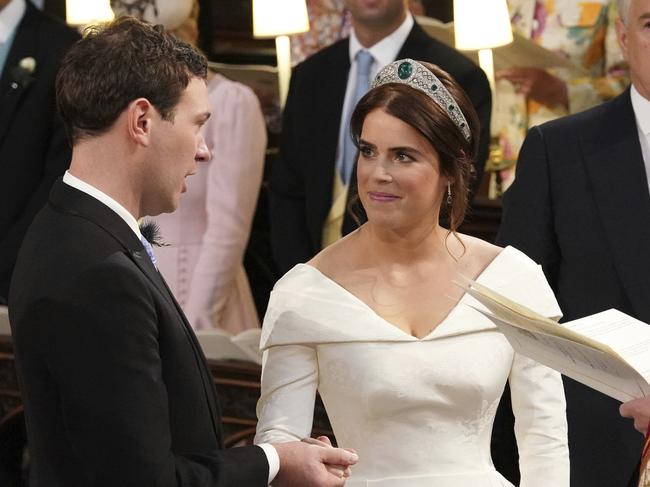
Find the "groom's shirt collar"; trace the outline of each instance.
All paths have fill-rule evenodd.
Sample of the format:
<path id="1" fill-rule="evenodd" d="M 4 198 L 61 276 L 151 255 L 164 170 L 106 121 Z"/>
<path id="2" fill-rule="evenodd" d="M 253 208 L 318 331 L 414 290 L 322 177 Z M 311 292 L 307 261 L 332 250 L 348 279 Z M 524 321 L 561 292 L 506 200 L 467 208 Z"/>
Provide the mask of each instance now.
<path id="1" fill-rule="evenodd" d="M 137 236 L 140 241 L 142 236 L 136 219 L 132 214 L 116 201 L 106 194 L 90 184 L 72 175 L 69 171 L 66 171 L 63 177 L 63 182 L 88 195 L 99 201 L 108 207 L 124 220 L 125 222 Z"/>

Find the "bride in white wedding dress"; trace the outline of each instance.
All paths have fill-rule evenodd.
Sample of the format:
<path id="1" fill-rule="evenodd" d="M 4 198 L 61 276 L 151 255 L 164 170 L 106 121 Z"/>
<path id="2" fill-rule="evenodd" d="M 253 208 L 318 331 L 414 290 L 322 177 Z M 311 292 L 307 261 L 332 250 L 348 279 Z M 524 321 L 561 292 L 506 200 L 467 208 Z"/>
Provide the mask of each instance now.
<path id="1" fill-rule="evenodd" d="M 567 487 L 570 483 L 564 396 L 560 374 L 515 353 L 493 324 L 472 308 L 481 306 L 453 283 L 463 276 L 471 277 L 555 320 L 562 314 L 539 266 L 513 247 L 503 249 L 456 231 L 465 214 L 471 161 L 476 149 L 477 117 L 466 95 L 447 74 L 435 66 L 401 59 L 383 69 L 352 115 L 351 130 L 359 149 L 357 176 L 359 197 L 369 219 L 358 230 L 322 251 L 310 263 L 297 265 L 274 286 L 263 327 L 264 360 L 256 442 L 277 443 L 310 437 L 316 391 L 320 392 L 339 446 L 356 449 L 360 459 L 346 485 L 356 487 L 472 487 L 512 485 L 494 469 L 489 450 L 495 412 L 506 382 L 510 382 L 520 458 L 521 487 Z M 449 224 L 449 230 L 439 225 L 441 211 Z"/>

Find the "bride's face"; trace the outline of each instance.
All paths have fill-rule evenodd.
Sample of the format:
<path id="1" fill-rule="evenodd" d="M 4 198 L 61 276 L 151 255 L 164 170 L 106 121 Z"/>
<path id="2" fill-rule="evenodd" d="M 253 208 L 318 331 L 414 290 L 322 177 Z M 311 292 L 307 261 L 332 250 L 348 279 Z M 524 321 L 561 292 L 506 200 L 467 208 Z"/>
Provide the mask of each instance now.
<path id="1" fill-rule="evenodd" d="M 411 126 L 380 109 L 376 109 L 366 116 L 360 138 L 360 149 L 357 172 L 359 195 L 370 223 L 397 229 L 407 229 L 413 226 L 438 224 L 440 206 L 448 179 L 440 174 L 440 163 L 438 153 L 422 135 Z"/>

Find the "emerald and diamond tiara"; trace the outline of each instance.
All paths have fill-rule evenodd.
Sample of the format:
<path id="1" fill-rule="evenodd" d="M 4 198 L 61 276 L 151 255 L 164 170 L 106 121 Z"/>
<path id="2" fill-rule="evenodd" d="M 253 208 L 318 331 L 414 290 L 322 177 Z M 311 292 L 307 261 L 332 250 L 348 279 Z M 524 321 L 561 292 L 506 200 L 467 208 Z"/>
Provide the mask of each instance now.
<path id="1" fill-rule="evenodd" d="M 405 84 L 421 91 L 433 99 L 434 102 L 442 108 L 457 126 L 469 142 L 471 135 L 467 121 L 464 115 L 458 105 L 442 82 L 428 69 L 423 65 L 417 61 L 410 59 L 402 59 L 393 62 L 380 70 L 373 82 L 371 88 L 375 88 L 382 85 L 390 83 L 396 83 Z"/>

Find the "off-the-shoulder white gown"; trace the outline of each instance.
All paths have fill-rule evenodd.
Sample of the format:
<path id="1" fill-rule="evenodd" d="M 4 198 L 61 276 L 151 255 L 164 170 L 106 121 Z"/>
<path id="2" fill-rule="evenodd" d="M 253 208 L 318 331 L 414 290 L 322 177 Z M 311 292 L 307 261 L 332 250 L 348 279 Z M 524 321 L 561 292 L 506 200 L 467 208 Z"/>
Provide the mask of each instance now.
<path id="1" fill-rule="evenodd" d="M 510 380 L 523 487 L 564 487 L 569 485 L 569 464 L 564 394 L 560 374 L 516 353 L 492 323 L 470 306 L 482 306 L 467 294 L 429 335 L 419 340 L 384 320 L 363 302 L 309 265 L 299 264 L 275 285 L 264 322 L 261 346 L 265 352 L 256 442 L 286 442 L 310 436 L 316 390 L 320 392 L 339 446 L 355 448 L 361 458 L 346 486 L 389 487 L 456 487 L 511 486 L 494 468 L 490 454 L 490 441 L 495 412 L 506 382 Z M 509 246 L 483 271 L 477 280 L 549 317 L 558 318 L 561 312 L 539 266 L 519 251 Z"/>

